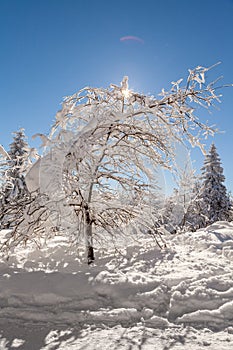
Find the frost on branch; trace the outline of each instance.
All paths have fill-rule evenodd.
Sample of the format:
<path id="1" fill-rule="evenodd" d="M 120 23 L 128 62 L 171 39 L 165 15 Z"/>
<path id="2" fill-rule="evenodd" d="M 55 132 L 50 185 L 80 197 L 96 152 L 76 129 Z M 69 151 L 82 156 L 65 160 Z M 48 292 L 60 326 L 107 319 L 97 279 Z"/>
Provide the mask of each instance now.
<path id="1" fill-rule="evenodd" d="M 46 140 L 46 146 L 43 158 L 39 160 L 39 174 L 32 190 L 37 190 L 48 198 L 45 206 L 54 222 L 54 226 L 77 238 L 84 237 L 86 243 L 88 262 L 94 261 L 93 238 L 105 239 L 106 234 L 116 238 L 118 234 L 139 229 L 145 231 L 155 232 L 156 208 L 154 202 L 158 202 L 158 187 L 156 183 L 156 170 L 158 166 L 169 169 L 173 168 L 174 146 L 177 142 L 187 143 L 202 148 L 202 138 L 214 133 L 214 129 L 199 121 L 195 113 L 195 105 L 199 105 L 209 108 L 219 99 L 215 92 L 214 84 L 205 85 L 205 74 L 208 69 L 200 67 L 190 71 L 186 83 L 182 79 L 173 83 L 170 91 L 163 90 L 157 98 L 131 91 L 128 86 L 128 78 L 124 77 L 120 86 L 111 84 L 108 89 L 87 87 L 64 99 L 61 110 L 57 112 L 54 124 L 48 137 L 44 138 L 39 134 L 43 142 Z M 37 232 L 35 225 L 30 233 L 30 237 L 37 238 Z M 47 227 L 46 221 L 38 220 L 36 225 Z M 17 227 L 17 231 L 23 231 L 24 222 Z"/>

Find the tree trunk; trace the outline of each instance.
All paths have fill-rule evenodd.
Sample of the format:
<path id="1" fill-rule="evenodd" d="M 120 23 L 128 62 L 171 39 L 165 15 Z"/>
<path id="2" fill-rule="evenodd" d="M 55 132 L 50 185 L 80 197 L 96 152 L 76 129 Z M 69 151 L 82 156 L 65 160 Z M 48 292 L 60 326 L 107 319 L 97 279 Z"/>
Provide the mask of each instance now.
<path id="1" fill-rule="evenodd" d="M 84 232 L 86 244 L 86 248 L 87 260 L 88 265 L 92 263 L 95 259 L 94 254 L 93 242 L 92 231 L 92 220 L 91 222 L 89 211 L 87 206 L 85 209 L 85 225 Z"/>
<path id="2" fill-rule="evenodd" d="M 94 255 L 94 251 L 93 246 L 89 245 L 87 248 L 87 261 L 88 265 L 89 265 L 94 262 L 95 258 Z"/>

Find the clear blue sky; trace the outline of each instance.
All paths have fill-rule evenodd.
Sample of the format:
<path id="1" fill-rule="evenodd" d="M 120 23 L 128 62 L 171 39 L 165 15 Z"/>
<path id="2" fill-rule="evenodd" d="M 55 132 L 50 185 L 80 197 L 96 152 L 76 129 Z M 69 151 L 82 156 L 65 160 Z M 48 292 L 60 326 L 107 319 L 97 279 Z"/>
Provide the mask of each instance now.
<path id="1" fill-rule="evenodd" d="M 193 68 L 198 65 L 209 66 L 219 61 L 223 63 L 210 73 L 210 77 L 224 76 L 223 83 L 233 83 L 233 0 L 120 0 L 116 1 L 104 0 L 0 0 L 0 80 L 0 94 L 1 116 L 0 143 L 7 148 L 12 139 L 11 132 L 23 126 L 29 138 L 29 144 L 34 146 L 29 137 L 38 132 L 47 134 L 63 96 L 71 94 L 87 85 L 107 87 L 110 83 L 119 83 L 124 75 L 128 75 L 130 86 L 138 92 L 157 94 L 163 87 L 168 88 L 170 81 L 186 76 L 188 68 Z M 203 117 L 216 124 L 225 134 L 217 135 L 214 139 L 223 164 L 228 189 L 233 191 L 233 163 L 232 159 L 233 147 L 233 88 L 226 88 L 219 110 L 214 110 L 212 115 L 201 113 Z M 204 158 L 200 151 L 195 151 L 192 156 L 197 159 L 195 167 L 201 167 Z M 128 35 L 139 37 L 141 41 L 131 40 L 121 42 L 120 38 Z M 213 140 L 207 142 L 208 147 Z"/>

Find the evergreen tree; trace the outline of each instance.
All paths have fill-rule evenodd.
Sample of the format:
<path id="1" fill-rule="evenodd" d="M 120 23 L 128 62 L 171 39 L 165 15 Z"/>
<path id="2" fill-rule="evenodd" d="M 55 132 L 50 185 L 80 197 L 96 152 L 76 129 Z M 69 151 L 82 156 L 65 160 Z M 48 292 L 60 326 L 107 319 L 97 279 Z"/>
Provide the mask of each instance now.
<path id="1" fill-rule="evenodd" d="M 221 165 L 221 161 L 214 144 L 212 144 L 209 152 L 206 156 L 204 161 L 204 165 L 202 169 L 202 186 L 200 192 L 199 199 L 199 203 L 201 206 L 202 218 L 204 215 L 205 221 L 205 226 L 221 220 L 229 220 L 230 218 L 231 205 L 229 196 L 227 192 L 226 186 L 224 185 L 225 177 L 223 174 L 223 169 Z"/>
<path id="2" fill-rule="evenodd" d="M 29 150 L 30 150 L 26 141 L 26 137 L 23 129 L 22 128 L 15 132 L 14 133 L 13 142 L 10 144 L 8 154 L 8 159 L 4 159 L 1 164 L 1 172 L 2 180 L 0 204 L 1 211 L 0 216 L 0 227 L 11 227 L 14 221 L 14 216 L 12 208 L 21 200 L 29 195 L 25 181 L 24 174 L 26 169 L 29 162 Z"/>

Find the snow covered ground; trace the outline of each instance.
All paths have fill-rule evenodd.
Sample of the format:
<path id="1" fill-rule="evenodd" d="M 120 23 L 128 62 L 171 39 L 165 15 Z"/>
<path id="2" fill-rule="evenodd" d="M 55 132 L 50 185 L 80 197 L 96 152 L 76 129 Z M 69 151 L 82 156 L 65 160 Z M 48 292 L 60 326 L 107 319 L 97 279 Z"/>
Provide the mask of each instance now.
<path id="1" fill-rule="evenodd" d="M 0 264 L 0 350 L 12 349 L 29 350 L 52 350 L 56 349 L 71 350 L 103 350 L 107 349 L 148 350 L 191 349 L 233 350 L 233 223 L 219 222 L 197 232 L 171 236 L 166 238 L 167 246 L 161 251 L 151 237 L 141 237 L 130 242 L 121 242 L 117 249 L 104 247 L 97 250 L 97 258 L 94 266 L 88 266 L 82 262 L 84 258 L 82 249 L 70 248 L 64 238 L 57 237 L 50 242 L 48 246 L 41 250 L 32 247 L 17 250 L 7 262 L 1 257 Z M 1 231 L 2 238 L 6 232 Z"/>

